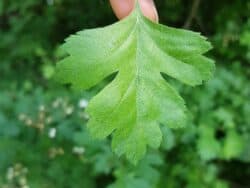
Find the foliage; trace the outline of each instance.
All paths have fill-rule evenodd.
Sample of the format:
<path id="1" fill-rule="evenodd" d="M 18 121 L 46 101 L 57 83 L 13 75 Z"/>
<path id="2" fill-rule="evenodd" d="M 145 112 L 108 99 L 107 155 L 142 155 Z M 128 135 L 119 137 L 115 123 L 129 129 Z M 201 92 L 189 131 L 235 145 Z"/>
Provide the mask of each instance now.
<path id="1" fill-rule="evenodd" d="M 159 124 L 164 124 L 170 127 L 180 127 L 184 125 L 186 119 L 185 112 L 186 110 L 184 102 L 177 92 L 168 84 L 164 80 L 160 73 L 163 73 L 189 85 L 194 86 L 209 78 L 213 67 L 213 61 L 201 55 L 210 49 L 211 45 L 202 37 L 199 34 L 184 30 L 167 27 L 152 22 L 142 15 L 138 4 L 134 11 L 125 19 L 113 25 L 102 28 L 82 31 L 67 39 L 62 48 L 70 55 L 57 65 L 56 77 L 58 81 L 68 84 L 71 83 L 74 88 L 80 88 L 87 89 L 95 85 L 108 76 L 115 72 L 118 72 L 113 81 L 91 100 L 87 110 L 90 117 L 88 125 L 90 131 L 96 138 L 104 138 L 113 133 L 112 149 L 120 156 L 125 153 L 129 160 L 136 164 L 145 154 L 147 145 L 153 148 L 159 148 L 162 139 L 162 135 Z"/>
<path id="2" fill-rule="evenodd" d="M 200 7 L 192 23 L 192 30 L 200 31 L 211 40 L 214 48 L 208 55 L 216 60 L 217 67 L 214 78 L 204 85 L 194 89 L 181 84 L 173 79 L 166 77 L 167 81 L 178 90 L 185 100 L 189 110 L 187 127 L 176 130 L 161 127 L 163 140 L 159 150 L 150 149 L 136 167 L 127 162 L 123 157 L 119 158 L 110 151 L 110 136 L 103 141 L 94 140 L 86 130 L 87 117 L 85 110 L 88 101 L 106 85 L 107 81 L 82 93 L 73 92 L 66 87 L 60 87 L 51 80 L 55 63 L 62 55 L 57 47 L 68 35 L 81 29 L 107 25 L 115 21 L 113 14 L 106 1 L 58 0 L 49 1 L 37 0 L 13 1 L 1 0 L 0 6 L 0 117 L 0 187 L 12 188 L 27 187 L 36 188 L 101 187 L 122 188 L 126 187 L 175 188 L 183 187 L 200 188 L 249 187 L 250 167 L 250 103 L 249 98 L 250 94 L 249 81 L 250 77 L 249 60 L 249 44 L 248 35 L 249 31 L 250 5 L 248 1 L 236 0 L 229 3 L 225 0 L 219 1 L 201 1 Z M 162 23 L 177 27 L 182 27 L 190 12 L 192 4 L 188 1 L 176 0 L 156 1 Z M 107 78 L 108 82 L 113 78 Z"/>

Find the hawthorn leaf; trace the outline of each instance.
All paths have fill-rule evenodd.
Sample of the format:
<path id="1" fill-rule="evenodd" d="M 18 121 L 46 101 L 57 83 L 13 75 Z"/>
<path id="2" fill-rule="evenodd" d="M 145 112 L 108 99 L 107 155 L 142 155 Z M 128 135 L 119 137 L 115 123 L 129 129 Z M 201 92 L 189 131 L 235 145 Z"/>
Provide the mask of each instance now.
<path id="1" fill-rule="evenodd" d="M 113 73 L 117 73 L 113 81 L 109 84 L 91 100 L 87 108 L 87 112 L 90 117 L 87 127 L 92 135 L 97 138 L 104 138 L 112 134 L 112 148 L 114 152 L 120 156 L 124 154 L 132 163 L 137 163 L 145 154 L 147 147 L 158 148 L 162 140 L 162 133 L 160 128 L 160 124 L 173 128 L 184 127 L 186 120 L 186 109 L 184 101 L 177 92 L 162 76 L 163 73 L 185 84 L 192 86 L 198 85 L 211 77 L 214 67 L 213 61 L 202 55 L 212 48 L 210 43 L 198 33 L 169 27 L 155 23 L 144 17 L 138 5 L 128 17 L 110 26 L 101 28 L 84 30 L 79 32 L 75 35 L 70 36 L 62 47 L 69 55 L 57 64 L 56 73 L 56 79 L 60 82 L 66 84 L 71 84 L 73 88 L 84 89 L 91 88 Z"/>

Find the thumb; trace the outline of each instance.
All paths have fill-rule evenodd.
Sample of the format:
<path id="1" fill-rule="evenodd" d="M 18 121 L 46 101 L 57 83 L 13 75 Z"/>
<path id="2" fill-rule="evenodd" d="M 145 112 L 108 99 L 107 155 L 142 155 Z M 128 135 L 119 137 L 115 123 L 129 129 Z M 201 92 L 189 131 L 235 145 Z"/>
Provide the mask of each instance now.
<path id="1" fill-rule="evenodd" d="M 111 5 L 116 15 L 119 19 L 121 19 L 129 15 L 130 13 L 133 9 L 135 4 L 135 0 L 110 0 Z M 158 21 L 158 14 L 153 0 L 138 0 L 141 7 L 142 11 L 145 16 L 153 21 L 159 22 Z"/>

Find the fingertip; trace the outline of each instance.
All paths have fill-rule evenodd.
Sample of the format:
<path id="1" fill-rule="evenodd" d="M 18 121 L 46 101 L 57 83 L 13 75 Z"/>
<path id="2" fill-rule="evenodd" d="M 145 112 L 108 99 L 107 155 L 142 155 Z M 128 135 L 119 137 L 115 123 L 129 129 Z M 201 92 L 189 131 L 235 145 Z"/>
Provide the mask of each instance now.
<path id="1" fill-rule="evenodd" d="M 133 0 L 110 0 L 110 3 L 113 10 L 118 19 L 121 19 L 129 15 L 132 10 L 133 10 L 133 6 L 134 6 Z"/>
<path id="2" fill-rule="evenodd" d="M 110 0 L 111 5 L 114 12 L 119 19 L 121 19 L 129 15 L 130 13 L 133 9 L 135 4 L 135 0 Z M 153 21 L 158 22 L 159 18 L 158 19 L 158 14 L 154 3 L 153 0 L 139 0 L 139 3 L 141 7 L 143 14 L 148 18 Z"/>
<path id="3" fill-rule="evenodd" d="M 153 0 L 139 0 L 139 1 L 141 8 L 142 11 L 144 15 L 145 16 L 151 20 L 157 22 L 159 21 L 158 13 L 156 9 L 156 7 Z"/>

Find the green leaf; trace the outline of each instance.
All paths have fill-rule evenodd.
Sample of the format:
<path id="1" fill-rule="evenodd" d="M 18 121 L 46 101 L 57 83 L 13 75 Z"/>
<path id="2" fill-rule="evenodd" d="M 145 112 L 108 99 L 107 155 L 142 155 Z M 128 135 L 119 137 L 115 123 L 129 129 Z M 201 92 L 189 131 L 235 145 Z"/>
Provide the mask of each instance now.
<path id="1" fill-rule="evenodd" d="M 186 108 L 184 102 L 175 89 L 164 80 L 161 73 L 165 74 L 186 84 L 193 86 L 201 84 L 203 80 L 209 79 L 212 73 L 214 66 L 213 61 L 203 56 L 204 53 L 211 49 L 211 45 L 200 34 L 185 30 L 173 28 L 154 23 L 143 16 L 138 5 L 130 16 L 119 22 L 103 28 L 84 30 L 68 38 L 62 48 L 70 55 L 57 64 L 56 75 L 56 79 L 62 83 L 71 83 L 73 88 L 83 89 L 87 89 L 97 84 L 111 74 L 116 73 L 115 79 L 91 100 L 87 109 L 90 116 L 88 127 L 92 135 L 98 138 L 104 138 L 111 134 L 113 135 L 112 146 L 113 149 L 119 156 L 125 154 L 130 161 L 135 163 L 144 156 L 147 146 L 154 148 L 158 148 L 162 140 L 162 134 L 158 124 L 163 124 L 175 128 L 184 126 L 186 121 Z"/>
<path id="2" fill-rule="evenodd" d="M 168 151 L 172 149 L 174 147 L 176 143 L 175 143 L 176 141 L 175 136 L 172 130 L 169 128 L 165 126 L 161 129 L 163 136 L 163 138 L 161 146 L 164 150 Z"/>
<path id="3" fill-rule="evenodd" d="M 240 43 L 241 45 L 250 47 L 250 33 L 247 29 L 247 31 L 244 31 L 240 36 Z"/>
<path id="4" fill-rule="evenodd" d="M 232 129 L 231 129 L 227 132 L 227 136 L 224 143 L 223 151 L 224 157 L 227 159 L 231 159 L 240 156 L 240 155 L 243 151 L 244 147 L 244 141 L 242 137 L 235 131 Z"/>
<path id="5" fill-rule="evenodd" d="M 200 138 L 198 139 L 197 146 L 198 152 L 202 160 L 207 161 L 214 159 L 220 155 L 221 151 L 221 146 L 219 142 L 220 141 L 217 141 L 214 135 L 214 130 L 212 127 L 206 126 L 200 126 L 199 128 Z"/>

